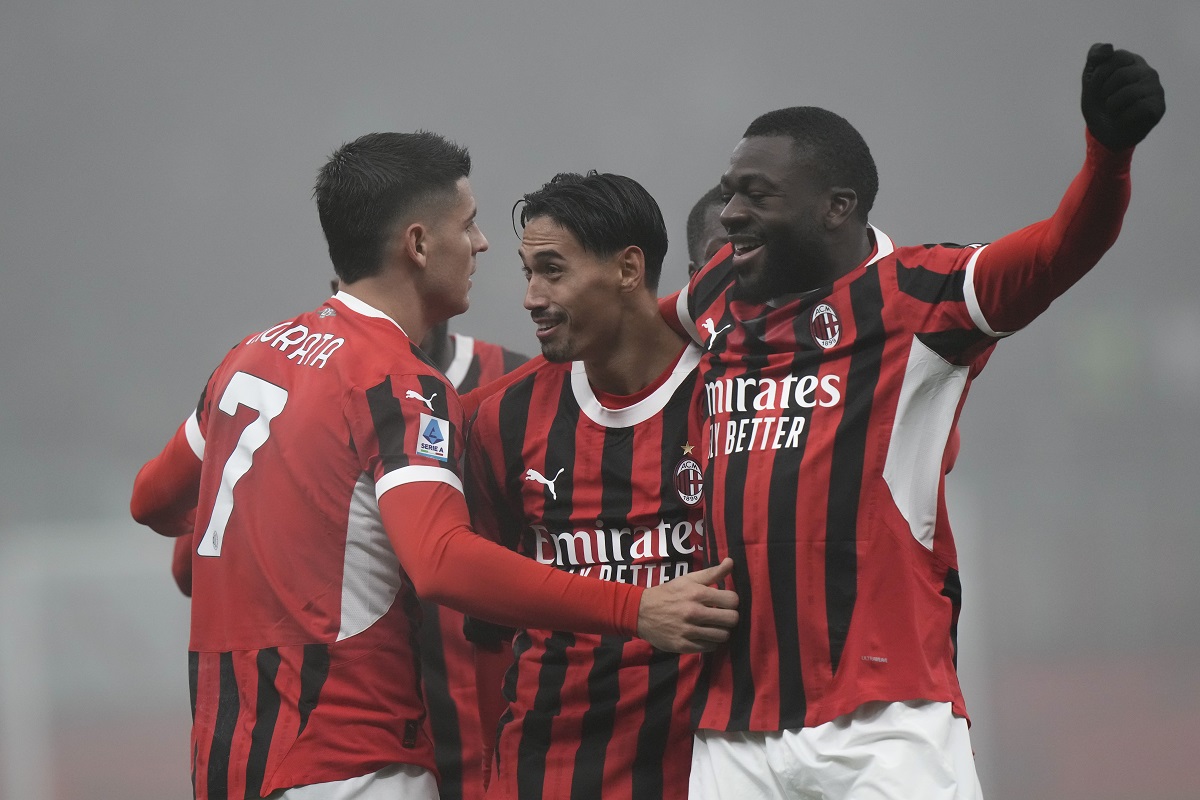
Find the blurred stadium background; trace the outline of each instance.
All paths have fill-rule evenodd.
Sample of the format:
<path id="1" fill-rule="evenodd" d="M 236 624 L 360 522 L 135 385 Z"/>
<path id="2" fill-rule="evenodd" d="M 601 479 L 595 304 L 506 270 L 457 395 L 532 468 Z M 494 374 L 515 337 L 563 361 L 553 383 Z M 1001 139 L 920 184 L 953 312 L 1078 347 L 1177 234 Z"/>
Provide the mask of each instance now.
<path id="1" fill-rule="evenodd" d="M 1200 7 L 1193 0 L 961 3 L 950 0 L 847 1 L 827 8 L 787 2 L 464 3 L 176 2 L 52 0 L 0 8 L 0 220 L 0 410 L 0 797 L 28 800 L 184 798 L 188 793 L 187 604 L 169 578 L 170 543 L 127 519 L 131 478 L 191 409 L 209 372 L 232 342 L 322 298 L 330 271 L 309 191 L 317 168 L 338 144 L 372 130 L 436 129 L 470 146 L 476 164 L 472 178 L 491 251 L 480 256 L 472 310 L 453 327 L 531 353 L 509 211 L 515 199 L 559 171 L 595 168 L 635 176 L 661 201 L 673 240 L 662 286 L 669 291 L 685 280 L 684 219 L 693 201 L 716 181 L 745 125 L 763 110 L 801 103 L 841 112 L 865 134 L 880 167 L 882 189 L 871 219 L 898 241 L 986 241 L 1050 214 L 1083 156 L 1078 79 L 1089 44 L 1104 40 L 1143 53 L 1164 75 L 1168 115 L 1134 158 L 1134 199 L 1121 239 L 1097 269 L 1029 329 L 1001 344 L 973 391 L 962 422 L 963 451 L 949 486 L 965 576 L 961 667 L 985 795 L 1018 800 L 1193 799 L 1200 796 L 1200 764 L 1194 754 L 1200 722 L 1200 277 L 1192 240 L 1200 206 Z"/>

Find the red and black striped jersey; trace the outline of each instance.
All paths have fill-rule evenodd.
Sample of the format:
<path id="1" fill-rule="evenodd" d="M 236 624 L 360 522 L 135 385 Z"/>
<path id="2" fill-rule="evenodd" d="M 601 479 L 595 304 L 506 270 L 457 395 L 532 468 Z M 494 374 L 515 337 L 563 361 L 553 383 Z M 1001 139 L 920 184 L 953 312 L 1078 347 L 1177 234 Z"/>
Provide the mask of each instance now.
<path id="1" fill-rule="evenodd" d="M 480 726 L 473 647 L 463 635 L 464 615 L 457 610 L 422 600 L 423 621 L 419 636 L 424 694 L 428 711 L 427 726 L 434 745 L 439 778 L 439 793 L 442 800 L 478 800 L 483 797 L 483 742 Z M 461 334 L 450 333 L 455 353 L 444 374 L 458 392 L 464 393 L 498 378 L 526 361 L 526 357 L 494 344 Z"/>
<path id="2" fill-rule="evenodd" d="M 751 305 L 737 300 L 728 247 L 680 295 L 679 313 L 705 348 L 703 410 L 708 428 L 706 518 L 715 560 L 732 556 L 740 619 L 729 644 L 708 659 L 697 695 L 697 727 L 730 730 L 779 730 L 821 724 L 872 700 L 930 699 L 953 702 L 957 713 L 966 713 L 954 669 L 954 634 L 959 605 L 956 553 L 942 507 L 942 461 L 958 410 L 973 375 L 990 353 L 994 340 L 974 328 L 964 299 L 963 276 L 976 249 L 947 246 L 894 249 L 886 236 L 876 231 L 877 257 L 824 290 L 770 305 Z"/>
<path id="3" fill-rule="evenodd" d="M 710 563 L 732 556 L 740 619 L 729 644 L 707 659 L 697 690 L 696 723 L 700 729 L 770 731 L 822 724 L 871 701 L 933 700 L 951 702 L 957 715 L 967 715 L 956 671 L 956 633 L 961 597 L 956 551 L 946 511 L 943 467 L 962 403 L 999 338 L 1027 324 L 1094 265 L 1115 239 L 1128 201 L 1129 152 L 1112 153 L 1089 137 L 1087 159 L 1053 216 L 985 246 L 934 245 L 898 247 L 872 227 L 875 251 L 867 261 L 823 289 L 758 305 L 738 300 L 730 247 L 724 247 L 677 298 L 674 314 L 706 352 L 701 366 L 708 445 L 705 484 Z"/>
<path id="4" fill-rule="evenodd" d="M 197 410 L 185 427 L 189 443 L 202 461 L 193 564 L 190 671 L 193 712 L 192 765 L 194 789 L 198 798 L 257 797 L 288 787 L 355 777 L 399 761 L 434 769 L 433 748 L 425 732 L 416 636 L 417 602 L 381 523 L 378 498 L 392 486 L 433 480 L 461 488 L 462 410 L 453 388 L 390 318 L 348 294 L 340 293 L 317 308 L 245 339 L 228 354 L 209 380 Z"/>
<path id="5" fill-rule="evenodd" d="M 652 586 L 686 573 L 703 560 L 701 435 L 696 402 L 698 349 L 690 345 L 659 383 L 625 408 L 606 407 L 592 390 L 582 364 L 547 364 L 483 402 L 473 424 L 468 446 L 468 494 L 477 530 L 540 562 L 596 578 Z M 514 639 L 515 662 L 505 678 L 504 693 L 509 705 L 500 722 L 488 798 L 686 798 L 691 752 L 690 704 L 699 657 L 663 654 L 641 639 L 523 628 Z"/>

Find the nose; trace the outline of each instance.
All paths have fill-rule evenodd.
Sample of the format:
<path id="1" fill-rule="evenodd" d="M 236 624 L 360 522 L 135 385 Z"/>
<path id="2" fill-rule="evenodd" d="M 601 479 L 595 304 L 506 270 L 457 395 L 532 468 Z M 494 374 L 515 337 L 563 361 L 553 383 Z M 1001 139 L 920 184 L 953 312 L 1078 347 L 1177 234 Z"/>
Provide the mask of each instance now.
<path id="1" fill-rule="evenodd" d="M 475 253 L 487 251 L 489 247 L 489 242 L 480 229 L 477 228 L 477 240 L 475 249 Z"/>
<path id="2" fill-rule="evenodd" d="M 721 224 L 725 227 L 726 231 L 732 231 L 745 220 L 746 207 L 744 200 L 740 194 L 734 194 L 725 206 L 721 211 L 719 217 Z"/>
<path id="3" fill-rule="evenodd" d="M 539 282 L 537 276 L 532 276 L 527 283 L 526 290 L 523 301 L 523 307 L 529 311 L 533 311 L 545 308 L 547 304 L 542 295 L 539 286 Z"/>

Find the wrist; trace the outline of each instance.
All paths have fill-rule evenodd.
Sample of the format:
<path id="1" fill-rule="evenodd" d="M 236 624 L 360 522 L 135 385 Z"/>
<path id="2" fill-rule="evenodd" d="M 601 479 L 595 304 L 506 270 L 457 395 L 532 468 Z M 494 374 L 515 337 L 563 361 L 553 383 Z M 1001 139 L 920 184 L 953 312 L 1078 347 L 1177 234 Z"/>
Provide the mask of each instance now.
<path id="1" fill-rule="evenodd" d="M 638 636 L 638 628 L 642 599 L 645 593 L 645 588 L 634 585 L 626 585 L 628 589 L 623 595 L 617 614 L 617 623 L 623 635 L 634 637 Z"/>
<path id="2" fill-rule="evenodd" d="M 1099 170 L 1117 174 L 1128 172 L 1135 146 L 1115 150 L 1104 144 L 1095 137 L 1090 129 L 1085 127 L 1085 132 L 1087 151 L 1087 160 Z"/>

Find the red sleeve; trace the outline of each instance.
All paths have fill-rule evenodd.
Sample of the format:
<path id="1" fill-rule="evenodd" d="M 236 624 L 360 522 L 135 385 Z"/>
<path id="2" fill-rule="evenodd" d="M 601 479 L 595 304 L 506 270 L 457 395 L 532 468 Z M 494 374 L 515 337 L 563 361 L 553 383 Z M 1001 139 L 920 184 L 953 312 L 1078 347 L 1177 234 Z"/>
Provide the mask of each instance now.
<path id="1" fill-rule="evenodd" d="M 546 363 L 545 358 L 539 355 L 525 362 L 512 371 L 471 391 L 460 396 L 465 419 L 470 420 L 478 409 L 483 400 L 513 384 Z"/>
<path id="2" fill-rule="evenodd" d="M 182 535 L 174 541 L 173 554 L 171 568 L 173 576 L 178 587 L 184 596 L 191 597 L 192 593 L 192 562 L 193 538 L 189 535 Z M 194 513 L 189 515 L 194 521 Z"/>
<path id="3" fill-rule="evenodd" d="M 1053 216 L 1003 237 L 980 251 L 972 280 L 979 309 L 991 333 L 1013 332 L 1028 324 L 1093 267 L 1116 240 L 1130 196 L 1129 168 L 1133 148 L 1115 153 L 1094 140 L 1089 132 L 1087 136 L 1087 153 L 1083 167 L 1071 184 Z"/>
<path id="4" fill-rule="evenodd" d="M 135 479 L 130 507 L 134 520 L 166 536 L 179 536 L 192 531 L 195 505 L 197 504 L 202 462 L 195 454 L 187 440 L 185 430 L 186 424 L 181 425 L 161 453 L 142 467 Z"/>
<path id="5" fill-rule="evenodd" d="M 423 598 L 502 625 L 630 636 L 636 635 L 641 587 L 568 574 L 518 554 L 477 535 L 470 527 L 466 503 L 460 490 L 441 482 L 424 481 L 397 485 L 384 493 L 379 502 L 384 527 L 402 565 L 417 593 Z"/>
<path id="6" fill-rule="evenodd" d="M 691 337 L 684 327 L 679 317 L 677 306 L 680 290 L 669 295 L 658 299 L 658 303 L 659 311 L 665 322 L 679 335 L 690 341 Z"/>

